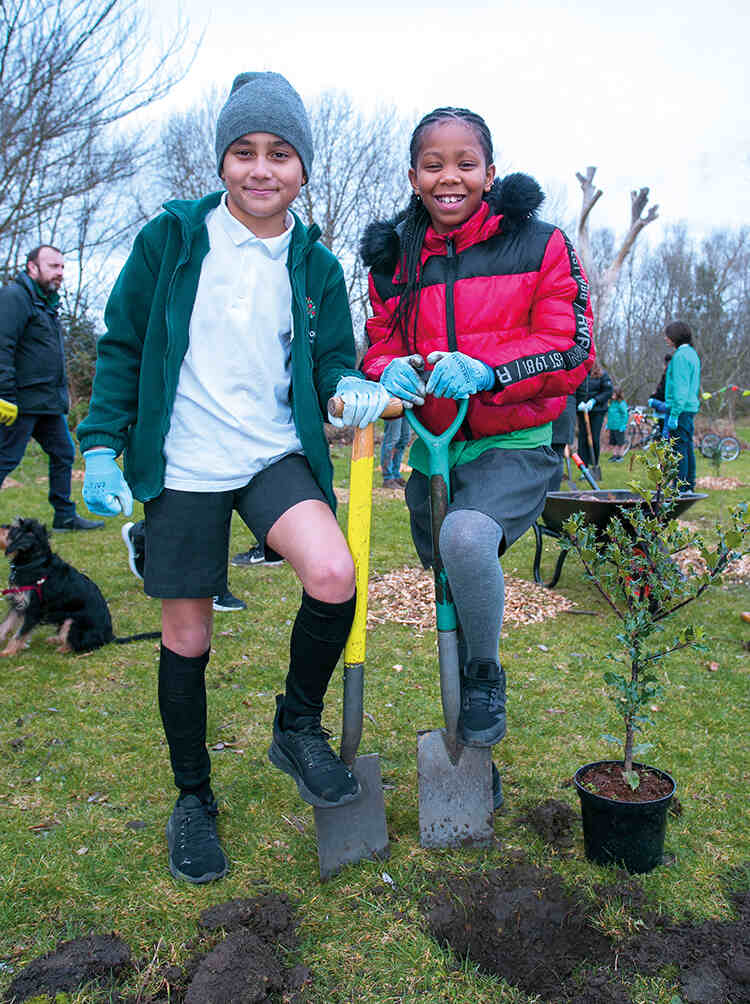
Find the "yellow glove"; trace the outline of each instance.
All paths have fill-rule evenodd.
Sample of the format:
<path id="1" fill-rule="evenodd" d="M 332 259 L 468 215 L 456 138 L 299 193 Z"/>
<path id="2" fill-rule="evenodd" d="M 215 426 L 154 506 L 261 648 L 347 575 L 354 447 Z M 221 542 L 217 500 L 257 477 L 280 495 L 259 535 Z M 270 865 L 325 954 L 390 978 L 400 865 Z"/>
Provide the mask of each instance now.
<path id="1" fill-rule="evenodd" d="M 18 413 L 18 409 L 17 405 L 4 399 L 0 398 L 0 424 L 11 426 L 16 420 Z"/>

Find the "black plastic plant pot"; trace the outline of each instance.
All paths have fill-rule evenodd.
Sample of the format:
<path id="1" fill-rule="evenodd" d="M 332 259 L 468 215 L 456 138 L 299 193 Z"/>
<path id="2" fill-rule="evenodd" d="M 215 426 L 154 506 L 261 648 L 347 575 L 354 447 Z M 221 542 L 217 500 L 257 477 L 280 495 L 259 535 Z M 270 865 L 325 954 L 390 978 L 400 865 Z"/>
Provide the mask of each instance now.
<path id="1" fill-rule="evenodd" d="M 581 803 L 585 855 L 588 860 L 604 865 L 614 864 L 624 867 L 629 873 L 646 873 L 662 863 L 668 809 L 676 789 L 676 783 L 670 775 L 653 767 L 645 768 L 671 784 L 671 791 L 657 800 L 628 802 L 615 800 L 593 793 L 581 783 L 581 778 L 587 771 L 601 766 L 622 765 L 622 761 L 600 761 L 582 766 L 575 774 L 574 781 Z M 641 768 L 646 766 L 634 763 L 634 767 Z"/>

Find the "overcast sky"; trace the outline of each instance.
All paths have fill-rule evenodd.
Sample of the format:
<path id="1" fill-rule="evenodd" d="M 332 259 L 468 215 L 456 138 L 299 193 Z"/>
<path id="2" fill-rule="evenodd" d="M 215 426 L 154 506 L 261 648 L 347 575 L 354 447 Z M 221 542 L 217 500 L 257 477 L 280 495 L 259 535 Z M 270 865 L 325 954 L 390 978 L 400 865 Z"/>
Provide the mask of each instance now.
<path id="1" fill-rule="evenodd" d="M 363 109 L 392 104 L 411 122 L 441 104 L 463 105 L 484 115 L 493 133 L 496 155 L 506 168 L 528 171 L 544 183 L 567 185 L 569 212 L 575 214 L 581 199 L 574 172 L 597 165 L 596 181 L 605 192 L 592 217 L 593 225 L 609 225 L 621 232 L 629 222 L 630 188 L 650 186 L 652 202 L 660 204 L 660 220 L 645 231 L 658 241 L 664 226 L 684 219 L 696 234 L 718 226 L 750 223 L 750 106 L 747 83 L 750 41 L 750 4 L 733 0 L 632 0 L 607 13 L 607 0 L 579 0 L 571 11 L 541 0 L 499 0 L 495 4 L 380 2 L 371 5 L 321 0 L 306 3 L 266 2 L 260 7 L 247 0 L 162 0 L 154 26 L 169 34 L 180 16 L 189 21 L 194 39 L 205 33 L 192 70 L 169 98 L 169 107 L 188 106 L 214 84 L 228 92 L 234 74 L 243 70 L 270 69 L 284 73 L 306 99 L 330 87 L 348 91 Z"/>

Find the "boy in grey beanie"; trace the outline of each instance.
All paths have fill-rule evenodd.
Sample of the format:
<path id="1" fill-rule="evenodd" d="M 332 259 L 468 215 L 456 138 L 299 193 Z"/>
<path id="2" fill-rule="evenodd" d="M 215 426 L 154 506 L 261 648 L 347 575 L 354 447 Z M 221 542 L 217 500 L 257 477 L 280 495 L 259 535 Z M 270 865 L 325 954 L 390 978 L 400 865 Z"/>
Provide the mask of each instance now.
<path id="1" fill-rule="evenodd" d="M 220 113 L 217 121 L 215 146 L 218 172 L 221 177 L 224 157 L 230 144 L 243 135 L 258 132 L 274 134 L 289 143 L 296 151 L 302 162 L 306 182 L 310 178 L 313 159 L 313 144 L 309 120 L 301 98 L 297 92 L 282 75 L 274 72 L 246 72 L 235 76 L 230 94 Z"/>
<path id="2" fill-rule="evenodd" d="M 218 803 L 211 787 L 211 764 L 206 744 L 207 696 L 205 677 L 211 649 L 213 596 L 225 591 L 230 519 L 236 510 L 257 539 L 286 558 L 302 584 L 302 599 L 291 633 L 285 693 L 277 697 L 268 759 L 293 779 L 303 800 L 322 808 L 341 806 L 359 797 L 361 783 L 331 747 L 320 721 L 328 686 L 356 613 L 354 563 L 336 519 L 330 455 L 324 429 L 325 403 L 334 395 L 344 398 L 344 424 L 365 426 L 380 415 L 390 396 L 385 389 L 358 373 L 345 278 L 337 260 L 290 208 L 311 171 L 313 154 L 310 126 L 299 95 L 279 73 L 239 74 L 216 125 L 216 166 L 226 190 L 195 201 L 174 200 L 140 232 L 107 304 L 89 413 L 77 432 L 86 463 L 83 497 L 90 510 L 105 515 L 130 514 L 134 497 L 144 502 L 146 547 L 143 574 L 145 593 L 162 601 L 162 643 L 159 661 L 158 700 L 178 797 L 167 825 L 168 866 L 175 877 L 197 884 L 223 877 L 230 866 L 217 834 Z M 124 451 L 124 472 L 115 460 Z"/>

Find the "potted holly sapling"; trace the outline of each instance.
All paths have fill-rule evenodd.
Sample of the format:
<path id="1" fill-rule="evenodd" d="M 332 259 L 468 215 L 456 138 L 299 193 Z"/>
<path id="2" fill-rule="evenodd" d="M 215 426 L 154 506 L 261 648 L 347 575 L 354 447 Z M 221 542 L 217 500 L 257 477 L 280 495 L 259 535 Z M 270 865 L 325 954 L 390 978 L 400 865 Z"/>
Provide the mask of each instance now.
<path id="1" fill-rule="evenodd" d="M 619 863 L 632 872 L 647 872 L 661 862 L 668 809 L 676 786 L 669 774 L 640 762 L 651 744 L 639 740 L 648 724 L 650 705 L 663 694 L 657 670 L 660 661 L 681 650 L 702 648 L 703 629 L 690 623 L 665 638 L 665 621 L 702 595 L 718 579 L 729 563 L 748 551 L 750 528 L 746 503 L 731 511 L 728 527 L 717 526 L 717 542 L 710 548 L 700 534 L 680 526 L 674 516 L 675 506 L 686 501 L 676 487 L 677 459 L 668 442 L 653 445 L 639 460 L 644 465 L 648 489 L 632 483 L 628 501 L 617 504 L 604 532 L 587 521 L 585 512 L 577 512 L 564 523 L 561 547 L 577 553 L 589 578 L 618 619 L 617 650 L 606 657 L 616 665 L 603 675 L 623 727 L 620 739 L 610 735 L 602 737 L 621 746 L 622 758 L 587 764 L 576 771 L 575 784 L 581 801 L 586 858 L 599 863 Z M 672 556 L 689 547 L 697 548 L 702 558 L 701 567 L 682 572 Z"/>

